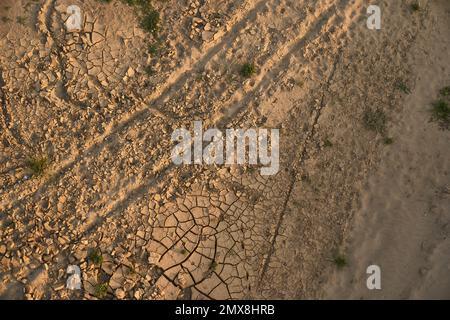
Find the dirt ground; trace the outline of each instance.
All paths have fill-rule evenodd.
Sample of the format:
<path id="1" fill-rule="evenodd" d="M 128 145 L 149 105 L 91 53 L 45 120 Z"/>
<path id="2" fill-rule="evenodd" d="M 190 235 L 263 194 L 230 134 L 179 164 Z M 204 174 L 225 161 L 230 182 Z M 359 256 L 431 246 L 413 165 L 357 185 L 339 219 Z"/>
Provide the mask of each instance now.
<path id="1" fill-rule="evenodd" d="M 449 131 L 430 121 L 429 109 L 443 87 L 450 86 L 450 4 L 447 0 L 420 1 L 418 10 L 410 0 L 377 1 L 383 13 L 380 31 L 366 28 L 368 0 L 183 0 L 151 1 L 160 18 L 158 34 L 145 32 L 140 26 L 140 10 L 121 1 L 69 0 L 0 0 L 0 299 L 245 299 L 382 298 L 450 298 L 449 268 L 450 224 Z M 206 128 L 280 128 L 280 171 L 274 176 L 262 176 L 255 166 L 173 165 L 171 133 L 179 127 L 191 128 L 194 120 L 201 120 Z M 383 290 L 374 292 L 366 289 L 366 267 L 371 264 L 381 265 Z M 67 6 L 74 4 L 82 8 L 83 28 L 78 32 L 66 32 Z M 82 290 L 66 290 L 67 266 L 78 265 L 82 273 Z M 49 161 L 40 177 L 30 171 L 29 159 L 38 155 Z M 240 74 L 241 66 L 252 61 L 257 72 L 248 79 Z M 366 119 L 372 114 L 381 115 L 375 129 Z"/>

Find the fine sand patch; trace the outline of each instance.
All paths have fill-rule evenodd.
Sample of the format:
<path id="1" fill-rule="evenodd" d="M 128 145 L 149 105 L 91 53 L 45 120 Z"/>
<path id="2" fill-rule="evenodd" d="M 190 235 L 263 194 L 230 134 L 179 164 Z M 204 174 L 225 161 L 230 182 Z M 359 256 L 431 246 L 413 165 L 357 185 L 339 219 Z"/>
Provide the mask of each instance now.
<path id="1" fill-rule="evenodd" d="M 404 99 L 402 112 L 397 115 L 390 133 L 394 140 L 392 146 L 384 151 L 380 158 L 380 164 L 361 189 L 361 207 L 355 215 L 351 230 L 347 234 L 349 241 L 346 252 L 349 262 L 348 268 L 334 273 L 330 278 L 326 294 L 326 298 L 379 299 L 450 299 L 450 280 L 448 276 L 450 269 L 450 170 L 449 164 L 450 154 L 450 132 L 440 130 L 437 125 L 429 122 L 430 115 L 428 111 L 432 102 L 438 98 L 440 88 L 450 85 L 450 30 L 449 26 L 450 8 L 449 3 L 444 1 L 429 2 L 429 16 L 408 57 L 411 67 L 414 86 L 411 93 Z M 366 268 L 373 263 L 381 268 L 381 282 L 382 290 L 368 290 L 366 286 Z"/>

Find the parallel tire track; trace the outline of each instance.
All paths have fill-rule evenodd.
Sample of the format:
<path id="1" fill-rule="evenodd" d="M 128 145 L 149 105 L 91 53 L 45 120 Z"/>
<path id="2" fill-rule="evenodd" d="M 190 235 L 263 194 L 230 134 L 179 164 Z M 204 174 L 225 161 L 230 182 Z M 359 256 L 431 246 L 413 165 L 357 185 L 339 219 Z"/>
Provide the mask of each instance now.
<path id="1" fill-rule="evenodd" d="M 229 45 L 235 37 L 237 37 L 241 28 L 252 21 L 265 5 L 267 1 L 261 0 L 244 9 L 244 12 L 232 18 L 227 27 L 232 29 L 227 33 L 222 33 L 222 35 L 205 47 L 205 52 L 197 52 L 192 60 L 197 60 L 193 63 L 188 61 L 180 67 L 180 69 L 173 74 L 159 90 L 143 101 L 137 109 L 131 113 L 125 115 L 119 120 L 113 123 L 108 124 L 104 133 L 94 138 L 86 143 L 86 149 L 62 161 L 51 169 L 55 178 L 61 177 L 86 155 L 93 156 L 101 151 L 105 147 L 108 142 L 108 138 L 125 131 L 137 121 L 153 116 L 160 117 L 167 120 L 166 115 L 157 109 L 150 106 L 163 104 L 165 100 L 169 97 L 185 84 L 188 79 L 197 71 L 202 70 L 212 57 Z M 21 189 L 12 191 L 10 195 L 4 194 L 0 203 L 0 209 L 15 207 L 30 197 L 35 198 L 40 196 L 48 187 L 48 185 L 44 185 L 30 192 L 25 192 L 26 185 Z M 52 9 L 53 0 L 47 0 L 42 8 L 40 12 L 40 31 L 48 37 L 46 38 L 53 39 L 47 25 L 48 15 Z M 26 193 L 22 198 L 12 200 L 15 194 L 21 194 Z"/>
<path id="2" fill-rule="evenodd" d="M 320 32 L 327 22 L 336 17 L 333 13 L 334 6 L 330 6 L 321 13 L 320 17 L 307 32 L 301 34 L 287 43 L 278 51 L 283 53 L 281 56 L 277 54 L 270 59 L 268 61 L 263 68 L 264 72 L 258 77 L 255 89 L 246 96 L 238 106 L 244 107 L 252 95 L 252 93 L 263 91 L 267 88 L 270 79 L 280 71 L 284 69 L 291 56 L 301 51 L 307 41 L 314 39 Z M 121 213 L 132 203 L 150 191 L 156 192 L 164 186 L 164 182 L 173 174 L 174 165 L 170 164 L 164 167 L 160 173 L 145 183 L 136 187 L 115 201 L 101 212 L 98 213 L 99 220 L 70 242 L 74 244 L 96 231 L 107 219 Z M 224 124 L 232 120 L 234 115 L 241 109 L 239 108 L 232 113 L 218 118 L 217 123 Z M 276 240 L 283 217 L 283 210 L 276 225 L 276 231 L 271 241 L 273 247 Z M 263 277 L 266 272 L 272 252 L 269 252 L 263 266 L 263 271 L 261 277 Z M 288 205 L 289 193 L 285 204 Z M 291 183 L 290 190 L 292 190 L 294 184 Z M 333 70 L 328 81 L 329 82 L 334 71 Z"/>

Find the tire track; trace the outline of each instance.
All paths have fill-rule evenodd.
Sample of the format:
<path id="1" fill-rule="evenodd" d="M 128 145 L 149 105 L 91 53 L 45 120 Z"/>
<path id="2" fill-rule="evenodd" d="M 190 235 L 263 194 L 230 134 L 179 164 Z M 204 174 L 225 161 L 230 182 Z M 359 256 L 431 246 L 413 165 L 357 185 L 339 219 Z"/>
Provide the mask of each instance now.
<path id="1" fill-rule="evenodd" d="M 137 121 L 153 116 L 168 120 L 170 118 L 159 110 L 150 106 L 163 104 L 165 100 L 178 91 L 196 71 L 202 70 L 212 57 L 225 48 L 227 48 L 239 34 L 239 30 L 248 23 L 254 20 L 258 14 L 266 4 L 266 1 L 262 0 L 256 2 L 252 2 L 252 5 L 243 12 L 235 16 L 227 26 L 231 31 L 227 33 L 222 32 L 222 36 L 205 47 L 206 53 L 196 52 L 191 60 L 197 60 L 193 63 L 188 61 L 176 72 L 175 72 L 161 88 L 143 101 L 137 109 L 131 113 L 125 114 L 119 121 L 110 123 L 105 129 L 104 133 L 94 138 L 86 143 L 86 149 L 78 153 L 63 161 L 56 167 L 51 168 L 55 178 L 60 178 L 86 155 L 96 155 L 108 144 L 108 138 L 125 131 Z M 15 208 L 27 198 L 31 197 L 35 198 L 40 196 L 49 186 L 44 184 L 36 190 L 29 192 L 21 198 L 16 200 L 10 200 L 14 195 L 24 193 L 26 187 L 23 189 L 11 191 L 11 194 L 5 195 L 0 203 L 0 208 Z M 41 31 L 52 41 L 52 37 L 47 26 L 47 18 L 52 9 L 53 0 L 47 0 L 40 11 Z"/>
<path id="2" fill-rule="evenodd" d="M 311 142 L 316 133 L 316 126 L 321 116 L 323 110 L 326 106 L 325 101 L 327 92 L 334 77 L 340 58 L 342 50 L 341 46 L 338 53 L 329 75 L 324 85 L 324 86 L 318 110 L 314 112 L 313 119 L 311 126 L 311 130 L 306 135 L 305 143 L 301 149 L 298 156 L 298 160 L 294 163 L 293 167 L 290 171 L 291 180 L 289 182 L 287 195 L 284 201 L 277 220 L 274 233 L 270 241 L 269 251 L 263 261 L 259 281 L 257 287 L 260 288 L 265 277 L 272 257 L 273 256 L 277 239 L 280 234 L 280 229 L 283 222 L 291 196 L 301 168 L 306 160 L 308 146 Z M 345 19 L 343 23 L 341 34 L 343 34 L 350 25 L 357 17 L 352 18 L 348 11 L 353 10 L 361 4 L 357 0 L 351 7 L 346 10 Z"/>
<path id="3" fill-rule="evenodd" d="M 321 19 L 310 29 L 306 32 L 291 40 L 268 61 L 263 69 L 266 70 L 256 80 L 256 84 L 255 89 L 250 92 L 237 104 L 240 107 L 236 110 L 241 110 L 243 106 L 247 105 L 249 100 L 253 98 L 253 93 L 258 92 L 265 89 L 272 79 L 274 74 L 284 69 L 291 56 L 303 48 L 306 42 L 317 35 L 322 28 L 329 19 L 335 5 L 331 5 L 327 9 L 320 13 Z M 144 167 L 142 171 L 146 171 L 153 166 L 163 168 L 159 171 L 153 174 L 161 177 L 158 179 L 152 179 L 148 182 L 140 185 L 135 188 L 130 188 L 130 184 L 126 185 L 125 189 L 131 189 L 131 191 L 120 199 L 117 200 L 115 204 L 108 206 L 111 212 L 116 212 L 120 211 L 145 193 L 149 191 L 148 189 L 158 180 L 167 179 L 166 175 L 172 175 L 171 170 L 177 167 L 170 162 L 170 153 L 157 164 L 149 164 Z M 232 117 L 237 111 L 232 113 L 213 121 L 213 127 L 224 127 L 231 121 Z M 228 106 L 236 102 L 234 98 L 242 94 L 239 92 L 229 100 Z M 109 217 L 111 213 L 103 215 Z M 157 191 L 152 188 L 152 192 Z M 279 56 L 280 52 L 284 54 Z M 163 164 L 168 163 L 167 166 Z M 341 0 L 343 3 L 345 0 Z"/>
<path id="4" fill-rule="evenodd" d="M 124 184 L 122 184 L 122 189 L 126 186 L 130 191 L 124 195 L 120 196 L 117 200 L 108 202 L 102 210 L 103 214 L 99 213 L 97 223 L 90 226 L 83 234 L 85 236 L 91 233 L 108 218 L 120 212 L 144 194 L 151 190 L 155 192 L 163 187 L 164 180 L 173 175 L 173 169 L 177 167 L 171 163 L 169 155 L 161 160 L 158 164 L 154 165 L 150 164 L 146 165 L 141 171 L 145 171 L 154 166 L 162 168 L 158 172 L 154 172 L 153 177 L 143 184 L 137 186 L 133 186 L 135 176 L 130 179 Z M 319 15 L 324 18 L 320 20 L 318 24 L 313 24 L 313 28 L 308 29 L 309 31 L 303 33 L 291 40 L 278 51 L 274 58 L 270 59 L 265 69 L 263 67 L 263 73 L 256 79 L 259 84 L 254 90 L 249 93 L 243 101 L 238 105 L 243 106 L 254 95 L 250 94 L 259 91 L 269 82 L 273 74 L 284 68 L 284 64 L 295 51 L 304 46 L 306 40 L 318 34 L 320 30 L 317 26 L 324 24 L 326 20 L 330 15 L 333 5 L 329 5 L 326 10 L 322 10 L 311 16 L 315 21 L 315 16 Z M 270 72 L 265 72 L 274 67 L 277 63 L 281 65 Z M 217 122 L 219 125 L 224 123 L 229 117 Z M 285 53 L 287 56 L 277 56 L 281 53 Z M 230 104 L 234 103 L 232 98 Z M 39 192 L 34 198 L 40 195 Z M 160 165 L 166 163 L 168 165 Z M 120 192 L 115 193 L 120 195 Z M 112 199 L 111 195 L 109 198 Z"/>
<path id="5" fill-rule="evenodd" d="M 336 5 L 332 4 L 324 10 L 319 13 L 319 18 L 307 31 L 302 33 L 297 37 L 291 40 L 278 51 L 265 65 L 262 69 L 266 71 L 261 74 L 257 80 L 258 85 L 242 99 L 238 105 L 239 107 L 231 113 L 218 118 L 217 120 L 213 121 L 216 125 L 225 127 L 242 108 L 248 104 L 254 93 L 264 91 L 268 86 L 274 75 L 283 70 L 284 70 L 292 55 L 296 54 L 305 46 L 306 42 L 311 40 L 319 35 L 322 28 L 326 26 L 328 22 L 332 22 L 333 18 L 337 16 L 335 13 Z M 144 167 L 142 171 L 145 171 L 153 166 L 162 168 L 153 174 L 153 178 L 149 179 L 147 182 L 133 187 L 132 182 L 122 187 L 131 191 L 118 197 L 115 201 L 111 201 L 106 205 L 102 211 L 97 213 L 98 218 L 96 223 L 89 226 L 74 243 L 94 232 L 102 225 L 104 221 L 121 213 L 133 203 L 144 195 L 150 193 L 158 193 L 164 186 L 164 182 L 173 178 L 174 173 L 174 169 L 179 168 L 170 162 L 170 155 L 168 155 L 157 164 L 149 164 Z M 231 98 L 230 106 L 235 101 Z M 190 172 L 189 168 L 183 170 Z M 341 4 L 347 1 L 341 0 Z M 278 53 L 284 53 L 280 57 Z M 134 181 L 133 177 L 130 181 Z"/>
<path id="6" fill-rule="evenodd" d="M 287 66 L 292 55 L 303 49 L 306 43 L 317 36 L 328 21 L 336 16 L 332 14 L 335 7 L 336 6 L 332 5 L 319 14 L 319 18 L 313 26 L 285 45 L 263 65 L 263 71 L 255 80 L 255 88 L 244 96 L 238 103 L 238 107 L 225 110 L 227 111 L 214 116 L 212 122 L 220 125 L 224 125 L 233 120 L 234 116 L 243 110 L 248 103 L 257 92 L 264 92 L 270 85 L 270 80 Z M 121 212 L 144 194 L 152 190 L 158 190 L 162 188 L 165 181 L 173 175 L 173 169 L 175 166 L 169 162 L 167 166 L 162 166 L 162 169 L 154 174 L 154 177 L 147 182 L 137 186 L 117 200 L 103 210 L 103 214 L 99 213 L 100 219 L 83 232 L 77 238 L 70 241 L 70 245 L 76 243 L 85 237 L 94 232 L 109 218 Z M 234 100 L 230 99 L 231 103 L 226 105 L 232 105 Z M 277 222 L 281 225 L 282 218 Z M 127 130 L 127 125 L 121 128 Z M 88 153 L 90 157 L 96 154 Z M 166 158 L 160 161 L 165 162 Z M 128 189 L 126 184 L 125 189 Z M 150 163 L 147 167 L 149 169 Z M 275 235 L 273 242 L 275 242 Z"/>

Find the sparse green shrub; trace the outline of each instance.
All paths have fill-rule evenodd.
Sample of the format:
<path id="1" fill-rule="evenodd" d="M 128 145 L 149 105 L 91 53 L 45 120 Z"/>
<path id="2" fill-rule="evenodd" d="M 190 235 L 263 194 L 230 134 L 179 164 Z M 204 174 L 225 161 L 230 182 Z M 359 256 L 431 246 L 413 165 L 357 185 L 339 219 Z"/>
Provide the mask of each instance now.
<path id="1" fill-rule="evenodd" d="M 256 72 L 256 66 L 252 63 L 245 63 L 242 67 L 240 71 L 241 76 L 246 77 L 244 78 L 249 78 L 253 76 Z"/>
<path id="2" fill-rule="evenodd" d="M 394 143 L 394 139 L 390 137 L 385 137 L 383 140 L 384 144 L 389 145 L 393 144 Z"/>
<path id="3" fill-rule="evenodd" d="M 338 269 L 341 269 L 348 265 L 347 261 L 345 257 L 345 256 L 338 254 L 340 255 L 336 255 L 333 259 L 334 264 L 335 264 Z"/>
<path id="4" fill-rule="evenodd" d="M 363 116 L 363 122 L 365 127 L 369 130 L 382 134 L 384 134 L 386 130 L 387 120 L 387 118 L 383 110 L 379 109 L 371 110 L 373 109 L 366 109 Z"/>
<path id="5" fill-rule="evenodd" d="M 160 16 L 159 12 L 153 9 L 147 9 L 141 21 L 141 27 L 146 31 L 154 35 L 156 35 L 159 29 L 160 17 Z"/>
<path id="6" fill-rule="evenodd" d="M 450 109 L 449 104 L 445 101 L 441 99 L 437 101 L 432 104 L 431 113 L 431 121 L 434 122 L 438 123 L 438 125 L 443 129 L 447 129 L 447 131 L 450 127 Z"/>
<path id="7" fill-rule="evenodd" d="M 449 86 L 442 88 L 440 91 L 441 96 L 446 97 L 450 97 L 450 86 Z"/>
<path id="8" fill-rule="evenodd" d="M 150 45 L 149 44 L 148 50 L 149 54 L 153 56 L 157 54 L 159 49 L 159 45 L 155 43 Z"/>
<path id="9" fill-rule="evenodd" d="M 25 25 L 26 21 L 26 18 L 21 16 L 17 16 L 19 17 L 16 17 L 16 21 L 18 24 Z"/>
<path id="10" fill-rule="evenodd" d="M 406 94 L 410 94 L 411 92 L 411 91 L 407 85 L 403 82 L 399 81 L 396 85 L 396 88 Z"/>
<path id="11" fill-rule="evenodd" d="M 103 262 L 103 257 L 100 250 L 96 249 L 92 251 L 89 256 L 89 261 L 95 265 L 100 266 Z"/>
<path id="12" fill-rule="evenodd" d="M 97 284 L 95 287 L 95 295 L 98 299 L 102 299 L 106 297 L 108 289 L 108 284 L 106 283 L 100 283 L 102 284 Z"/>
<path id="13" fill-rule="evenodd" d="M 46 171 L 49 165 L 48 157 L 40 155 L 38 156 L 34 156 L 29 158 L 26 163 L 28 169 L 31 171 L 32 175 L 37 176 L 42 176 Z"/>
<path id="14" fill-rule="evenodd" d="M 152 66 L 149 65 L 144 68 L 145 72 L 148 76 L 152 76 L 156 73 L 155 72 L 152 67 Z"/>
<path id="15" fill-rule="evenodd" d="M 212 262 L 210 266 L 210 270 L 214 271 L 216 270 L 218 265 L 216 261 L 212 261 Z"/>
<path id="16" fill-rule="evenodd" d="M 411 4 L 411 9 L 415 12 L 420 10 L 420 4 L 417 2 L 415 2 Z"/>
<path id="17" fill-rule="evenodd" d="M 324 143 L 324 147 L 332 147 L 333 145 L 333 144 L 329 139 L 325 139 Z"/>

